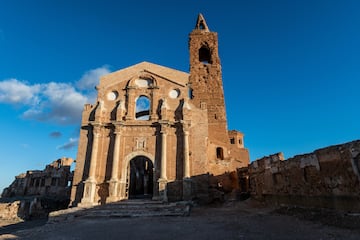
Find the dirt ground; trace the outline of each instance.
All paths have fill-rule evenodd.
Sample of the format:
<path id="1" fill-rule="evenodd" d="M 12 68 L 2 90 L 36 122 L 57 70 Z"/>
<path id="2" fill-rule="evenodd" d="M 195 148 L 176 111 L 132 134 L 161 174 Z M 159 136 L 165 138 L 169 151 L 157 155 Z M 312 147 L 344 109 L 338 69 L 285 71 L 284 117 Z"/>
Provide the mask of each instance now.
<path id="1" fill-rule="evenodd" d="M 76 219 L 59 223 L 45 224 L 44 220 L 33 221 L 17 224 L 7 225 L 0 227 L 0 239 L 52 239 L 56 240 L 67 239 L 150 239 L 165 240 L 219 239 L 255 239 L 259 240 L 282 239 L 304 239 L 308 240 L 317 239 L 331 240 L 338 239 L 356 240 L 360 239 L 360 216 L 355 214 L 350 215 L 344 214 L 338 214 L 330 211 L 320 210 L 312 210 L 297 208 L 287 208 L 273 209 L 264 207 L 251 200 L 240 202 L 229 202 L 220 206 L 194 207 L 189 217 L 163 217 L 129 218 Z"/>

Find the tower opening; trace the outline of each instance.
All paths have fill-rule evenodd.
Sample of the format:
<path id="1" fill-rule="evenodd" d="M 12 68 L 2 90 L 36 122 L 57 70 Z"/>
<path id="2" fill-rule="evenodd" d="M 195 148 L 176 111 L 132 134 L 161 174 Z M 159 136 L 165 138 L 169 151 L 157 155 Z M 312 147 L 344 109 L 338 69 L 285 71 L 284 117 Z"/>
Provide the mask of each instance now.
<path id="1" fill-rule="evenodd" d="M 208 47 L 204 46 L 202 46 L 199 50 L 199 61 L 206 64 L 211 63 L 211 56 L 210 49 Z"/>
<path id="2" fill-rule="evenodd" d="M 201 20 L 199 26 L 199 27 L 200 30 L 204 30 L 205 28 L 205 26 L 203 20 Z"/>

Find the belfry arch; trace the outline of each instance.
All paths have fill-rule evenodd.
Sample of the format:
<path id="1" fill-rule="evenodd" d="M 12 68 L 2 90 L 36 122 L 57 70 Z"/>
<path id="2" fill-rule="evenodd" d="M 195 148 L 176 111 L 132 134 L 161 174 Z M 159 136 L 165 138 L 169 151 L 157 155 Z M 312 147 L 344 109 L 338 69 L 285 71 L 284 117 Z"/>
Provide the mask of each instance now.
<path id="1" fill-rule="evenodd" d="M 206 64 L 212 63 L 211 56 L 211 51 L 209 47 L 205 45 L 203 45 L 199 50 L 199 61 Z"/>

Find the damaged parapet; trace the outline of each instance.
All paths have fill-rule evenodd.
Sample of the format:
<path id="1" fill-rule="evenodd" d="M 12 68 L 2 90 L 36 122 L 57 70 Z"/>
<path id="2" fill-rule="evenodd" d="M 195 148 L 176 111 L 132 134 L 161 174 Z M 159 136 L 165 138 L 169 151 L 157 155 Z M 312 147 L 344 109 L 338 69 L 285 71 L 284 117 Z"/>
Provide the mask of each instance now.
<path id="1" fill-rule="evenodd" d="M 42 196 L 51 197 L 59 199 L 68 199 L 70 195 L 71 184 L 72 180 L 73 174 L 70 169 L 71 165 L 73 162 L 73 158 L 60 158 L 48 165 L 46 167 L 44 170 L 34 170 L 28 171 L 17 176 L 11 185 L 7 188 L 5 188 L 2 194 L 3 198 L 19 197 L 30 196 Z"/>
<path id="2" fill-rule="evenodd" d="M 248 172 L 250 186 L 250 190 L 252 197 L 278 204 L 296 205 L 310 207 L 332 208 L 340 210 L 351 211 L 360 211 L 360 177 L 359 173 L 360 157 L 360 140 L 320 149 L 308 154 L 299 155 L 284 161 L 281 154 L 277 154 L 266 157 L 253 162 L 249 165 Z"/>

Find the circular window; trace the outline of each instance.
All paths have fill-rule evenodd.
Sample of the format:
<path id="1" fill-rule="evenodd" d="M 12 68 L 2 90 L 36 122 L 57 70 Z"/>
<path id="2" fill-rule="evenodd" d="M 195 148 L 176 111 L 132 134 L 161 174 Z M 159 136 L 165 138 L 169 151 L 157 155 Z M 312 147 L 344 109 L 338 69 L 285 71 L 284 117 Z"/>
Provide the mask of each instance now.
<path id="1" fill-rule="evenodd" d="M 113 101 L 117 99 L 118 95 L 118 92 L 116 91 L 111 91 L 113 92 L 109 92 L 107 95 L 107 99 L 110 101 Z"/>
<path id="2" fill-rule="evenodd" d="M 178 89 L 174 89 L 169 92 L 169 97 L 173 99 L 177 98 L 178 96 L 179 98 L 180 92 Z"/>

